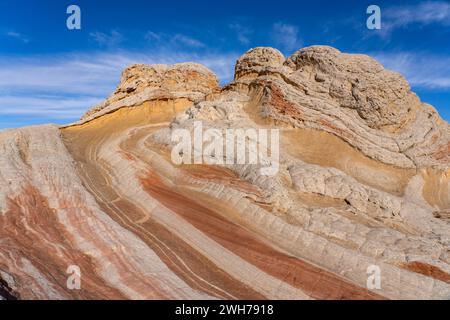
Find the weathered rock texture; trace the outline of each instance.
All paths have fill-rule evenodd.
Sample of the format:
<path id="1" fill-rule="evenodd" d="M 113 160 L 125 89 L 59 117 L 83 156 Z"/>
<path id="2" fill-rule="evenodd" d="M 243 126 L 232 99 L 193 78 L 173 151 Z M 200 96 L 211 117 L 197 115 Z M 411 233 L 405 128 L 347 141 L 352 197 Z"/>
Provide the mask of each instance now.
<path id="1" fill-rule="evenodd" d="M 79 122 L 60 128 L 50 125 L 3 131 L 0 137 L 0 296 L 9 299 L 123 299 L 417 299 L 450 299 L 450 128 L 431 106 L 423 104 L 400 75 L 386 70 L 369 56 L 343 54 L 331 47 L 303 48 L 287 59 L 274 48 L 254 48 L 237 61 L 234 82 L 219 88 L 215 75 L 203 66 L 190 63 L 171 66 L 157 65 L 135 65 L 126 69 L 116 92 L 103 103 L 89 111 Z M 275 176 L 261 176 L 260 165 L 174 165 L 170 159 L 172 130 L 192 128 L 195 121 L 202 121 L 204 128 L 279 128 L 281 140 L 279 170 Z M 82 290 L 69 290 L 67 268 L 72 265 L 80 266 Z M 367 290 L 368 268 L 377 265 L 381 272 L 381 289 Z"/>

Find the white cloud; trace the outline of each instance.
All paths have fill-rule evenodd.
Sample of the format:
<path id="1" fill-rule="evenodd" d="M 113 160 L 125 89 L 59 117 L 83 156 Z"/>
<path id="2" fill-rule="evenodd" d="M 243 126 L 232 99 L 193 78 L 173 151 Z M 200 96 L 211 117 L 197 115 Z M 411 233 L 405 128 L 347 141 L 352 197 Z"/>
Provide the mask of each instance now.
<path id="1" fill-rule="evenodd" d="M 378 35 L 384 38 L 389 38 L 393 31 L 400 28 L 421 27 L 433 24 L 438 24 L 444 26 L 450 26 L 450 3 L 442 1 L 426 1 L 415 4 L 389 7 L 385 9 L 381 7 L 382 28 L 376 32 L 369 33 Z"/>
<path id="2" fill-rule="evenodd" d="M 280 22 L 273 24 L 271 35 L 272 40 L 284 50 L 291 52 L 300 49 L 302 46 L 302 41 L 298 35 L 299 31 L 297 26 L 292 25 Z"/>
<path id="3" fill-rule="evenodd" d="M 178 43 L 179 43 L 192 47 L 200 48 L 205 46 L 202 42 L 198 40 L 188 36 L 180 34 L 176 34 L 172 39 L 173 42 Z"/>
<path id="4" fill-rule="evenodd" d="M 383 17 L 388 20 L 392 27 L 402 27 L 414 24 L 426 25 L 436 23 L 450 25 L 450 3 L 438 1 L 429 1 L 425 2 L 422 2 L 415 5 L 399 6 L 389 8 L 383 11 Z"/>
<path id="5" fill-rule="evenodd" d="M 168 51 L 163 50 L 149 54 L 125 51 L 51 55 L 47 56 L 33 56 L 25 58 L 0 57 L 0 116 L 13 116 L 26 118 L 33 117 L 60 119 L 66 121 L 72 121 L 78 118 L 88 109 L 105 98 L 113 91 L 119 82 L 121 73 L 126 66 L 135 63 L 164 63 L 171 64 L 179 62 L 194 61 L 205 65 L 214 71 L 223 82 L 229 82 L 233 76 L 233 68 L 238 55 L 231 53 L 227 54 L 203 53 L 199 54 Z"/>
<path id="6" fill-rule="evenodd" d="M 152 31 L 148 31 L 145 36 L 145 40 L 146 39 L 151 42 L 156 42 L 159 46 L 163 45 L 164 46 L 180 47 L 203 48 L 207 46 L 199 40 L 187 35 L 181 34 L 176 34 L 156 33 Z"/>
<path id="7" fill-rule="evenodd" d="M 405 76 L 412 86 L 429 89 L 450 89 L 450 56 L 443 56 L 425 53 L 405 52 L 399 52 L 395 53 L 378 53 L 370 54 L 373 56 L 388 69 L 396 71 Z"/>
<path id="8" fill-rule="evenodd" d="M 145 39 L 149 41 L 156 41 L 158 42 L 162 40 L 163 34 L 159 33 L 151 32 L 153 31 L 148 31 L 145 36 Z"/>
<path id="9" fill-rule="evenodd" d="M 236 32 L 236 34 L 238 41 L 242 44 L 246 45 L 250 43 L 250 39 L 249 38 L 250 36 L 253 32 L 253 30 L 241 24 L 237 23 L 233 23 L 229 25 L 229 27 L 230 29 Z"/>
<path id="10" fill-rule="evenodd" d="M 102 47 L 112 47 L 116 46 L 121 43 L 123 39 L 123 35 L 117 31 L 113 30 L 109 32 L 111 33 L 94 32 L 89 33 L 89 36 Z"/>
<path id="11" fill-rule="evenodd" d="M 27 37 L 20 33 L 13 31 L 9 31 L 8 33 L 7 31 L 5 35 L 11 38 L 13 38 L 25 43 L 28 43 L 29 41 L 29 39 Z"/>
<path id="12" fill-rule="evenodd" d="M 58 96 L 38 96 L 34 97 L 10 96 L 0 96 L 0 106 L 9 106 L 6 108 L 0 108 L 0 116 L 5 115 L 10 115 L 34 117 L 44 116 L 63 120 L 77 118 L 86 111 L 86 106 L 90 106 L 99 103 L 102 99 L 91 97 L 83 97 L 69 98 Z"/>

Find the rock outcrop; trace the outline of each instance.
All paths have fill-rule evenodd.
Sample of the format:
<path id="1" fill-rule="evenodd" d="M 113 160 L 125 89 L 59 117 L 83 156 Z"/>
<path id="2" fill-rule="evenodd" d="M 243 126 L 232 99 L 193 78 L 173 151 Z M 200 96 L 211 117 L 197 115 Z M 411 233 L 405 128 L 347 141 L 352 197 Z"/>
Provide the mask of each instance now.
<path id="1" fill-rule="evenodd" d="M 11 299 L 322 299 L 450 299 L 450 127 L 431 106 L 422 103 L 401 75 L 387 70 L 369 56 L 344 54 L 331 47 L 316 46 L 302 49 L 286 59 L 277 49 L 255 47 L 237 61 L 234 81 L 220 89 L 216 76 L 204 66 L 191 63 L 173 65 L 134 65 L 125 70 L 117 90 L 104 102 L 88 111 L 79 122 L 61 127 L 48 125 L 0 131 L 0 297 Z M 175 164 L 170 155 L 177 143 L 173 138 L 176 131 L 192 132 L 199 121 L 205 129 L 279 129 L 279 159 L 264 158 L 265 163 L 276 165 L 276 173 L 269 175 L 261 174 L 262 163 L 237 162 L 235 154 L 207 154 L 216 164 Z M 71 265 L 80 269 L 80 290 L 69 287 Z M 373 268 L 380 271 L 380 286 L 367 288 Z"/>
<path id="2" fill-rule="evenodd" d="M 206 94 L 219 90 L 218 80 L 215 74 L 204 66 L 194 63 L 180 63 L 172 66 L 168 65 L 147 65 L 139 64 L 130 66 L 123 72 L 120 84 L 114 93 L 107 99 L 103 102 L 89 110 L 82 118 L 82 120 L 92 119 L 93 115 L 98 116 L 125 106 L 131 106 L 149 100 L 154 100 L 158 98 L 173 98 L 182 97 L 190 99 L 192 101 L 199 101 L 203 99 Z"/>

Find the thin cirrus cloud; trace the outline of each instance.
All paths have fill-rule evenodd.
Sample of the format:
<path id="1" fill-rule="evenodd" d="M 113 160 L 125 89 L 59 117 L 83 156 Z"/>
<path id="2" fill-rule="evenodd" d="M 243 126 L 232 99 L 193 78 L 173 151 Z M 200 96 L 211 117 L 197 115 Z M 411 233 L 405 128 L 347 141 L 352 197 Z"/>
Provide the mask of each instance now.
<path id="1" fill-rule="evenodd" d="M 94 41 L 99 45 L 103 47 L 114 47 L 120 44 L 123 40 L 123 35 L 119 32 L 115 30 L 111 30 L 109 33 L 105 33 L 101 32 L 98 31 L 89 33 L 90 38 Z"/>
<path id="2" fill-rule="evenodd" d="M 204 52 L 200 53 L 157 51 L 151 54 L 144 54 L 140 52 L 119 51 L 113 52 L 106 52 L 50 55 L 46 56 L 35 56 L 24 58 L 0 57 L 0 116 L 14 118 L 17 123 L 21 123 L 21 118 L 39 117 L 42 123 L 50 121 L 69 122 L 77 119 L 92 106 L 101 101 L 113 91 L 119 82 L 121 72 L 126 66 L 136 63 L 165 63 L 170 64 L 188 61 L 194 61 L 205 65 L 214 71 L 224 84 L 233 78 L 233 67 L 238 55 L 233 53 L 221 54 Z M 15 127 L 12 119 L 8 126 Z M 4 123 L 0 123 L 0 127 L 5 125 Z"/>
<path id="3" fill-rule="evenodd" d="M 12 31 L 8 31 L 10 32 L 6 32 L 5 35 L 10 38 L 12 38 L 24 43 L 29 43 L 29 38 L 24 35 L 18 32 Z"/>
<path id="4" fill-rule="evenodd" d="M 384 18 L 386 18 L 393 27 L 402 27 L 417 23 L 417 24 L 424 25 L 435 23 L 443 24 L 449 26 L 450 24 L 450 3 L 441 1 L 428 1 L 426 2 L 422 2 L 415 5 L 399 6 L 389 8 L 383 12 Z"/>
<path id="5" fill-rule="evenodd" d="M 250 37 L 253 33 L 252 29 L 243 25 L 239 23 L 230 23 L 228 27 L 237 34 L 236 35 L 236 36 L 239 42 L 244 45 L 248 45 L 250 42 Z"/>
<path id="6" fill-rule="evenodd" d="M 145 38 L 147 41 L 155 43 L 159 45 L 163 44 L 165 46 L 185 46 L 193 48 L 203 48 L 207 46 L 199 40 L 187 35 L 181 34 L 173 34 L 173 35 L 165 33 L 157 33 L 152 31 L 148 31 L 145 36 Z"/>
<path id="7" fill-rule="evenodd" d="M 414 4 L 389 7 L 385 9 L 381 7 L 382 28 L 376 34 L 384 38 L 389 38 L 392 33 L 397 29 L 403 29 L 413 27 L 421 27 L 436 24 L 443 26 L 450 26 L 450 3 L 442 1 L 427 1 Z"/>
<path id="8" fill-rule="evenodd" d="M 274 43 L 280 47 L 284 51 L 290 53 L 302 47 L 303 43 L 299 35 L 299 31 L 298 27 L 293 25 L 281 22 L 278 22 L 272 25 L 271 37 Z"/>
<path id="9" fill-rule="evenodd" d="M 23 97 L 4 95 L 0 95 L 0 106 L 10 106 L 7 108 L 0 108 L 0 115 L 31 116 L 51 116 L 52 119 L 59 119 L 64 120 L 79 117 L 79 115 L 86 111 L 85 106 L 93 105 L 99 102 L 99 99 L 92 97 L 82 97 L 70 98 L 58 96 L 46 95 L 37 95 L 33 97 Z"/>
<path id="10" fill-rule="evenodd" d="M 442 56 L 428 53 L 408 52 L 397 52 L 393 53 L 372 53 L 371 55 L 373 56 L 388 69 L 396 71 L 405 76 L 412 86 L 424 89 L 437 90 L 446 90 L 450 89 L 450 56 Z"/>

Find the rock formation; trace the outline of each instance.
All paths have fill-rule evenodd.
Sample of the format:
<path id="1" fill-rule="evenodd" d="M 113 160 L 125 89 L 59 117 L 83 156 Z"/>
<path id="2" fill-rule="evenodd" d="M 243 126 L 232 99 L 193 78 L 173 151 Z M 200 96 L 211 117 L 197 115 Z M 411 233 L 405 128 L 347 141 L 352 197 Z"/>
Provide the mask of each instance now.
<path id="1" fill-rule="evenodd" d="M 275 48 L 254 48 L 237 60 L 234 81 L 221 89 L 215 75 L 205 67 L 192 63 L 172 65 L 134 65 L 125 70 L 117 90 L 104 102 L 88 111 L 79 122 L 64 126 L 46 125 L 0 131 L 0 296 L 5 299 L 398 299 L 449 299 L 450 292 L 450 127 L 431 106 L 422 103 L 401 75 L 387 70 L 369 56 L 344 54 L 330 47 L 316 46 L 299 50 L 287 59 Z M 239 164 L 231 158 L 227 165 L 187 164 L 175 165 L 171 159 L 174 130 L 192 130 L 196 121 L 201 121 L 204 128 L 232 129 L 237 128 L 280 129 L 279 169 L 275 175 L 260 175 L 261 164 Z M 67 286 L 69 266 L 77 266 L 81 273 L 79 290 Z M 374 266 L 380 270 L 381 288 L 367 288 L 369 269 Z"/>

